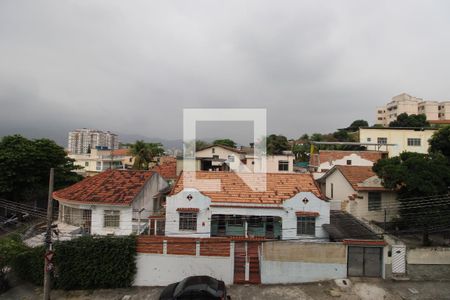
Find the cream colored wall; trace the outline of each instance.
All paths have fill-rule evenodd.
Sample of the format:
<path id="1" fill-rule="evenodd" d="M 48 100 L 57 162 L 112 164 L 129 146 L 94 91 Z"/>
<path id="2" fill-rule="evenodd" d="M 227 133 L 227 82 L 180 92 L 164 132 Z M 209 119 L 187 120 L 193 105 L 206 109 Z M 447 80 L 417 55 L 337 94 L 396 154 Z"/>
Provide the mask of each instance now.
<path id="1" fill-rule="evenodd" d="M 328 198 L 332 199 L 331 202 L 331 209 L 336 210 L 347 210 L 348 205 L 349 201 L 349 196 L 355 194 L 354 190 L 347 180 L 343 177 L 341 173 L 337 170 L 327 177 L 325 183 L 325 194 Z M 333 197 L 331 194 L 331 185 L 333 185 Z"/>
<path id="2" fill-rule="evenodd" d="M 420 102 L 418 108 L 418 113 L 421 114 L 425 114 L 428 121 L 429 120 L 438 120 L 439 118 L 439 103 L 436 101 L 423 101 L 425 102 Z"/>
<path id="3" fill-rule="evenodd" d="M 286 173 L 292 173 L 293 171 L 294 156 L 292 155 L 269 155 L 267 156 L 266 157 L 266 169 L 268 173 L 277 173 L 281 172 Z M 252 157 L 247 158 L 247 162 L 246 164 L 249 169 L 253 171 L 257 172 L 257 170 L 261 170 L 260 166 L 261 162 L 259 159 L 252 156 Z M 279 161 L 288 161 L 288 171 L 279 171 L 278 167 Z M 251 163 L 254 162 L 254 164 Z"/>
<path id="4" fill-rule="evenodd" d="M 387 137 L 387 144 L 396 144 L 396 146 L 388 146 L 387 149 L 390 158 L 391 157 L 397 156 L 401 153 L 405 151 L 421 153 L 427 153 L 429 146 L 428 140 L 433 136 L 434 130 L 411 130 L 407 129 L 403 130 L 395 129 L 375 129 L 361 128 L 360 131 L 360 142 L 368 142 L 368 138 L 370 138 L 372 142 L 377 142 L 377 137 Z M 421 138 L 421 146 L 407 146 L 407 138 Z M 375 146 L 368 146 L 368 150 L 378 150 Z M 380 150 L 386 150 L 386 146 L 382 146 Z"/>
<path id="5" fill-rule="evenodd" d="M 368 192 L 364 191 L 365 192 L 357 192 L 358 196 L 355 200 L 349 201 L 349 212 L 353 215 L 361 219 L 372 221 L 376 221 L 380 222 L 384 221 L 384 209 L 386 209 L 386 218 L 388 222 L 397 215 L 398 209 L 398 202 L 396 199 L 396 194 L 392 192 L 381 192 L 381 209 L 377 211 L 369 211 L 368 206 Z"/>

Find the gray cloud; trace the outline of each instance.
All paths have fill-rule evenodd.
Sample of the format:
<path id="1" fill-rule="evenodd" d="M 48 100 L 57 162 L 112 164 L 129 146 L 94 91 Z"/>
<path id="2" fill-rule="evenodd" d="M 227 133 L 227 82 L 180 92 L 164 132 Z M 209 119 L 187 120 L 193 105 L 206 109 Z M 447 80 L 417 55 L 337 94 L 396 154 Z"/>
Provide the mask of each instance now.
<path id="1" fill-rule="evenodd" d="M 6 0 L 0 2 L 0 135 L 16 132 L 32 136 L 47 136 L 62 141 L 70 128 L 91 127 L 130 134 L 176 139 L 182 136 L 182 109 L 196 107 L 262 107 L 268 109 L 268 131 L 297 137 L 306 132 L 327 132 L 342 127 L 358 117 L 373 121 L 375 107 L 404 91 L 428 99 L 444 100 L 450 98 L 450 64 L 447 51 L 450 45 L 450 21 L 447 16 L 450 6 L 446 1 L 301 1 L 164 1 L 159 3 L 146 1 L 26 1 Z M 247 135 L 240 136 L 235 127 L 211 126 L 211 130 L 202 129 L 203 136 L 220 137 L 230 134 L 243 141 Z"/>

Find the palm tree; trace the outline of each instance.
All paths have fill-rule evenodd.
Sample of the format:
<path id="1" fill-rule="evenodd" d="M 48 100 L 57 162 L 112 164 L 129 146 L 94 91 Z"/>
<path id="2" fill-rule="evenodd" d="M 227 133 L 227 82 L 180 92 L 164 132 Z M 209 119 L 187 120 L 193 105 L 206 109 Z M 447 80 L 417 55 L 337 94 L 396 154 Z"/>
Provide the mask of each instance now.
<path id="1" fill-rule="evenodd" d="M 135 158 L 133 166 L 133 169 L 140 170 L 147 170 L 151 161 L 153 161 L 154 157 L 162 155 L 164 153 L 164 149 L 162 148 L 162 144 L 158 143 L 146 143 L 142 140 L 138 140 L 135 144 L 131 145 L 131 153 Z"/>

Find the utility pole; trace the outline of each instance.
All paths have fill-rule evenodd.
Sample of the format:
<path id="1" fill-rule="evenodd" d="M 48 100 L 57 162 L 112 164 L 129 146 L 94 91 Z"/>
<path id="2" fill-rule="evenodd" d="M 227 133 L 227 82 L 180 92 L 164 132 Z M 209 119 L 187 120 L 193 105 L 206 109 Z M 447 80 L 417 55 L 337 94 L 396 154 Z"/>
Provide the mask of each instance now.
<path id="1" fill-rule="evenodd" d="M 52 168 L 50 169 L 49 184 L 48 204 L 47 211 L 47 227 L 45 239 L 46 247 L 45 259 L 44 276 L 44 300 L 49 300 L 50 298 L 51 277 L 50 276 L 53 269 L 52 256 L 53 258 L 52 239 L 52 230 L 53 208 L 53 200 L 52 193 L 53 195 L 54 177 L 54 169 Z"/>

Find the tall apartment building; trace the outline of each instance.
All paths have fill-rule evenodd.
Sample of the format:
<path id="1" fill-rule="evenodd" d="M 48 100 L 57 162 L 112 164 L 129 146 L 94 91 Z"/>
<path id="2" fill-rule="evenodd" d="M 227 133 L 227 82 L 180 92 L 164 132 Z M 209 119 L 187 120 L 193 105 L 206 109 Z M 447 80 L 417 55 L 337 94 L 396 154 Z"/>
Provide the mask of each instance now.
<path id="1" fill-rule="evenodd" d="M 106 132 L 98 130 L 92 129 L 88 129 L 85 128 L 81 129 L 77 129 L 69 132 L 68 137 L 68 151 L 72 154 L 87 154 L 89 149 L 95 149 L 96 147 L 100 147 L 110 149 L 118 149 L 119 145 L 118 135 L 108 131 Z"/>
<path id="2" fill-rule="evenodd" d="M 450 120 L 450 101 L 445 101 L 440 103 L 436 101 L 424 101 L 423 99 L 415 97 L 405 93 L 403 93 L 392 98 L 392 100 L 384 106 L 377 108 L 376 120 L 376 124 L 388 126 L 390 122 L 396 120 L 398 115 L 403 113 L 412 114 L 425 114 L 428 121 L 429 120 Z"/>

